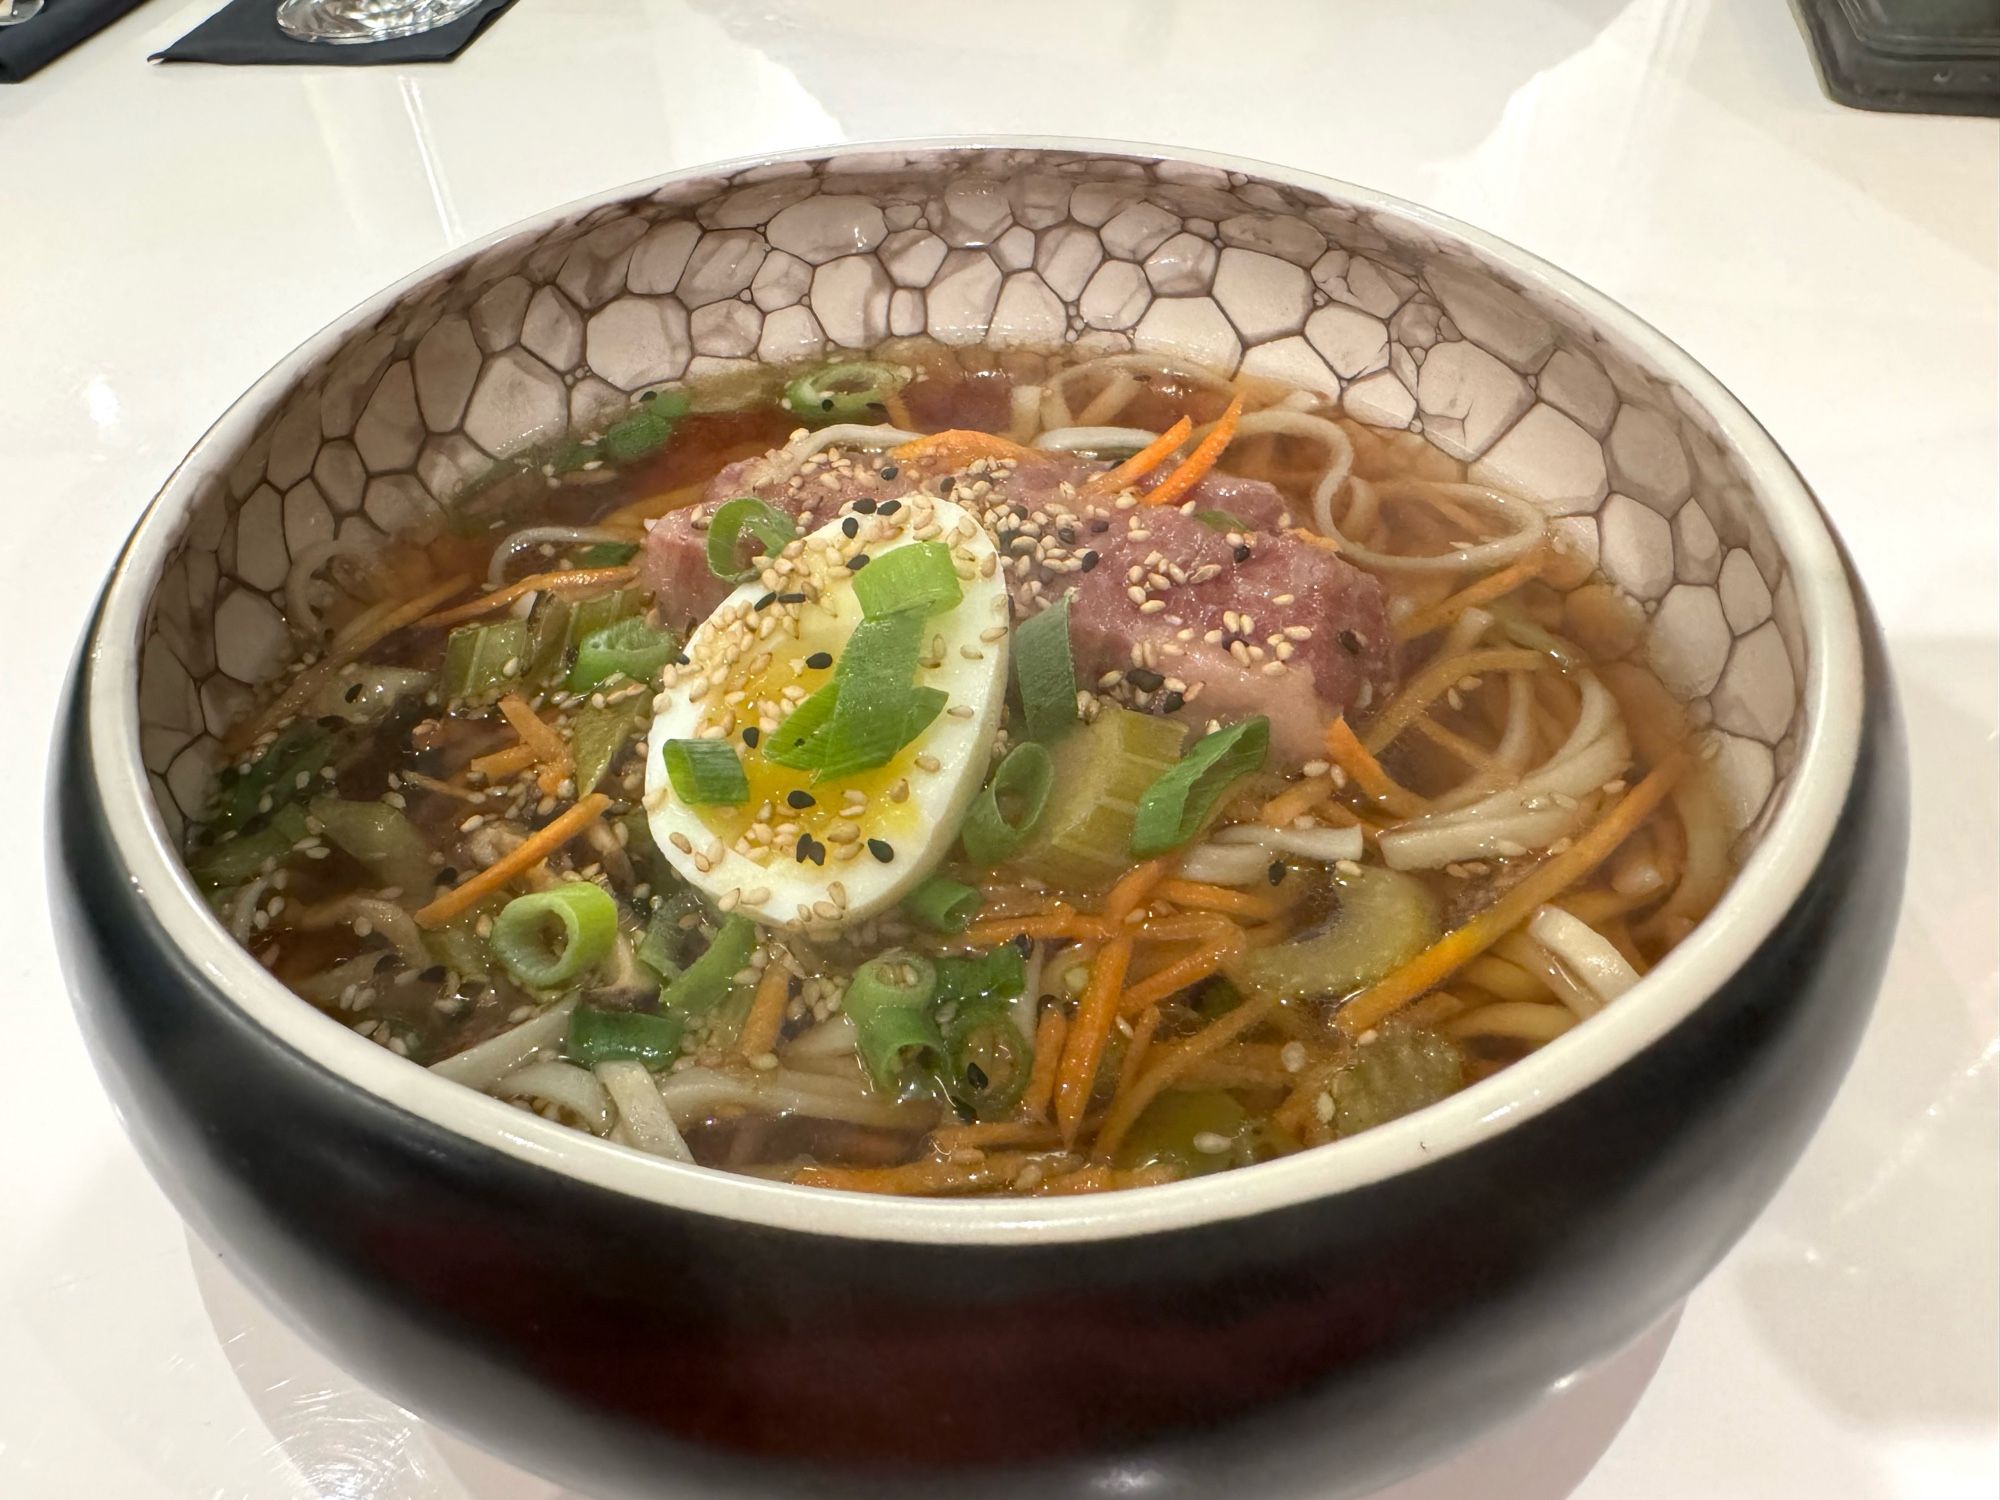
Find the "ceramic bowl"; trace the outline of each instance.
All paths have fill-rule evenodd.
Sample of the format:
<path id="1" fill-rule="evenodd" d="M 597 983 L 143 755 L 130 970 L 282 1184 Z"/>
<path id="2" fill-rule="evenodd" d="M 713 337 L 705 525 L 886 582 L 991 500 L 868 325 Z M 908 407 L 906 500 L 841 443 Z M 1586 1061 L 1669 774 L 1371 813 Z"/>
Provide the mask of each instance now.
<path id="1" fill-rule="evenodd" d="M 55 901 L 73 988 L 99 1067 L 151 1169 L 195 1228 L 310 1337 L 386 1395 L 530 1468 L 602 1494 L 853 1485 L 1074 1493 L 1237 1494 L 1297 1473 L 1323 1494 L 1358 1493 L 1441 1455 L 1644 1330 L 1699 1281 L 1750 1223 L 1794 1162 L 1847 1066 L 1877 986 L 1898 901 L 1906 836 L 1906 772 L 1878 634 L 1826 522 L 1782 452 L 1712 375 L 1633 315 L 1534 257 L 1432 213 L 1354 186 L 1249 163 L 1090 143 L 1010 142 L 824 150 L 675 175 L 556 210 L 454 255 L 361 305 L 286 359 L 218 420 L 148 509 L 100 599 L 61 727 L 54 805 Z M 666 381 L 922 332 L 949 342 L 1162 350 L 1323 390 L 1360 421 L 1414 432 L 1545 507 L 1629 604 L 1634 649 L 1691 708 L 1734 814 L 1743 873 L 1702 927 L 1618 1004 L 1528 1059 L 1432 1108 L 1347 1142 L 1220 1176 L 1093 1199 L 972 1202 L 873 1200 L 728 1175 L 635 1154 L 437 1079 L 293 998 L 226 935 L 179 866 L 175 846 L 217 763 L 217 736 L 295 651 L 283 584 L 301 551 L 436 523 L 464 479 Z"/>

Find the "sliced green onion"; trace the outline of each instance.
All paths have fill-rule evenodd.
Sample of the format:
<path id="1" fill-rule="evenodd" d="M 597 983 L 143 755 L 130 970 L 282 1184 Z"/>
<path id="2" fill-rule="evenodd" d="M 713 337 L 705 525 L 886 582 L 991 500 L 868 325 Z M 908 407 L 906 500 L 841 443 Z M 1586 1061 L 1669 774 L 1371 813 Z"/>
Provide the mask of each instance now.
<path id="1" fill-rule="evenodd" d="M 578 552 L 575 559 L 579 566 L 589 568 L 620 565 L 628 561 L 636 555 L 639 549 L 637 543 L 615 542 L 600 542 L 585 547 Z"/>
<path id="2" fill-rule="evenodd" d="M 1241 518 L 1227 511 L 1216 509 L 1204 509 L 1194 512 L 1195 519 L 1203 525 L 1218 532 L 1248 532 L 1255 529 Z"/>
<path id="3" fill-rule="evenodd" d="M 660 1011 L 691 1016 L 707 1013 L 728 996 L 737 974 L 746 967 L 756 944 L 756 926 L 749 918 L 732 913 L 719 929 L 706 951 L 668 984 L 659 998 Z"/>
<path id="4" fill-rule="evenodd" d="M 611 1011 L 580 1005 L 572 1012 L 564 1049 L 569 1061 L 587 1069 L 611 1061 L 637 1061 L 655 1072 L 670 1066 L 678 1057 L 686 1020 L 683 1016 Z"/>
<path id="5" fill-rule="evenodd" d="M 757 497 L 744 496 L 730 500 L 717 509 L 709 523 L 706 546 L 708 562 L 712 572 L 724 581 L 740 583 L 756 575 L 759 569 L 756 563 L 738 566 L 738 540 L 746 530 L 761 542 L 766 556 L 774 556 L 796 538 L 797 532 L 793 519 Z"/>
<path id="6" fill-rule="evenodd" d="M 377 881 L 413 897 L 429 897 L 435 868 L 430 859 L 430 845 L 403 812 L 385 802 L 348 801 L 328 797 L 313 799 L 307 810 L 329 841 L 363 865 Z"/>
<path id="7" fill-rule="evenodd" d="M 332 734 L 317 723 L 301 721 L 283 730 L 243 772 L 231 770 L 221 778 L 207 825 L 216 830 L 239 828 L 278 807 L 298 800 L 304 790 L 297 785 L 299 775 L 307 776 L 309 786 L 334 753 L 336 742 Z"/>
<path id="8" fill-rule="evenodd" d="M 447 640 L 440 689 L 446 702 L 491 703 L 515 687 L 530 658 L 530 638 L 527 620 L 507 619 L 498 622 L 466 625 L 452 631 Z"/>
<path id="9" fill-rule="evenodd" d="M 765 743 L 765 756 L 780 765 L 814 771 L 819 779 L 833 779 L 885 764 L 934 719 L 946 700 L 939 690 L 915 687 L 912 681 L 923 644 L 923 619 L 913 610 L 862 621 L 854 630 L 836 668 L 835 679 L 802 702 Z"/>
<path id="10" fill-rule="evenodd" d="M 701 913 L 701 902 L 690 892 L 684 890 L 654 908 L 645 934 L 635 950 L 635 958 L 663 980 L 669 980 L 683 972 L 687 947 L 700 933 L 698 926 L 682 926 L 683 918 Z"/>
<path id="11" fill-rule="evenodd" d="M 1069 620 L 1071 595 L 1067 595 L 1015 628 L 1013 644 L 1015 673 L 1029 738 L 1047 743 L 1058 738 L 1078 722 L 1077 685 L 1071 647 Z"/>
<path id="12" fill-rule="evenodd" d="M 880 417 L 886 397 L 902 389 L 912 379 L 910 370 L 877 361 L 849 361 L 828 366 L 796 378 L 786 387 L 781 403 L 809 426 L 875 421 Z"/>
<path id="13" fill-rule="evenodd" d="M 295 846 L 310 836 L 303 810 L 289 804 L 276 810 L 263 828 L 231 837 L 202 849 L 188 860 L 190 872 L 200 885 L 211 889 L 237 885 L 259 874 L 267 862 L 278 866 L 289 858 Z"/>
<path id="14" fill-rule="evenodd" d="M 950 1096 L 970 1107 L 980 1119 L 994 1119 L 1009 1113 L 1023 1092 L 1033 1065 L 1033 1042 L 1021 1033 L 1011 1006 L 1000 1000 L 989 999 L 961 1004 L 942 1028 L 948 1074 L 946 1084 Z"/>
<path id="15" fill-rule="evenodd" d="M 962 600 L 963 590 L 948 545 L 937 541 L 919 541 L 876 554 L 864 571 L 853 575 L 853 587 L 866 617 L 873 618 L 907 610 L 916 611 L 927 617 L 951 610 Z"/>
<path id="16" fill-rule="evenodd" d="M 739 805 L 749 798 L 749 783 L 732 742 L 714 739 L 678 739 L 665 742 L 662 753 L 667 774 L 677 797 L 688 806 Z"/>
<path id="17" fill-rule="evenodd" d="M 638 699 L 609 704 L 601 708 L 587 706 L 578 710 L 571 722 L 568 735 L 571 755 L 575 765 L 576 792 L 580 798 L 592 791 L 635 734 L 646 726 L 650 711 L 642 696 Z"/>
<path id="18" fill-rule="evenodd" d="M 886 1091 L 896 1088 L 908 1062 L 927 1053 L 932 1061 L 943 1059 L 944 1039 L 928 1008 L 937 987 L 937 971 L 929 959 L 901 950 L 891 950 L 861 965 L 854 974 L 843 997 L 842 1008 L 857 1027 L 857 1052 L 877 1087 Z"/>
<path id="19" fill-rule="evenodd" d="M 617 930 L 617 904 L 603 889 L 590 881 L 575 881 L 512 899 L 495 920 L 488 941 L 495 958 L 517 982 L 532 988 L 551 988 L 580 976 L 610 954 Z"/>
<path id="20" fill-rule="evenodd" d="M 571 604 L 553 591 L 540 591 L 528 616 L 528 642 L 520 677 L 532 683 L 548 682 L 560 676 L 564 657 L 572 640 L 573 612 Z"/>
<path id="21" fill-rule="evenodd" d="M 571 607 L 567 645 L 574 650 L 588 636 L 622 620 L 643 613 L 647 604 L 647 597 L 642 591 L 634 589 L 613 589 L 575 601 Z"/>
<path id="22" fill-rule="evenodd" d="M 940 958 L 936 962 L 938 980 L 936 998 L 939 1005 L 990 1000 L 1010 1000 L 1022 993 L 1026 983 L 1026 964 L 1021 952 L 1012 942 L 980 953 Z"/>
<path id="23" fill-rule="evenodd" d="M 1204 736 L 1190 747 L 1179 763 L 1158 778 L 1140 798 L 1134 818 L 1131 847 L 1133 854 L 1144 859 L 1180 846 L 1196 834 L 1227 788 L 1240 778 L 1262 769 L 1269 743 L 1269 720 L 1261 715 Z"/>
<path id="24" fill-rule="evenodd" d="M 1014 747 L 969 808 L 960 834 L 967 856 L 976 864 L 990 867 L 1006 859 L 1027 841 L 1046 809 L 1054 777 L 1052 758 L 1043 746 L 1029 740 Z"/>
<path id="25" fill-rule="evenodd" d="M 944 877 L 934 876 L 912 891 L 902 902 L 903 910 L 922 925 L 934 931 L 947 934 L 961 932 L 967 927 L 981 906 L 983 898 L 977 889 Z"/>
<path id="26" fill-rule="evenodd" d="M 603 456 L 615 465 L 623 465 L 648 456 L 665 445 L 681 417 L 688 409 L 688 397 L 678 392 L 662 392 L 642 397 L 638 407 L 606 431 L 600 445 Z"/>
<path id="27" fill-rule="evenodd" d="M 780 724 L 776 731 L 764 737 L 759 748 L 768 761 L 793 769 L 812 769 L 817 760 L 810 748 L 818 734 L 832 718 L 839 696 L 838 683 L 829 682 L 800 702 Z"/>
<path id="28" fill-rule="evenodd" d="M 587 693 L 619 673 L 636 682 L 650 682 L 665 664 L 679 654 L 680 644 L 671 633 L 653 628 L 637 617 L 627 617 L 584 636 L 578 646 L 576 658 L 564 685 L 568 693 Z"/>

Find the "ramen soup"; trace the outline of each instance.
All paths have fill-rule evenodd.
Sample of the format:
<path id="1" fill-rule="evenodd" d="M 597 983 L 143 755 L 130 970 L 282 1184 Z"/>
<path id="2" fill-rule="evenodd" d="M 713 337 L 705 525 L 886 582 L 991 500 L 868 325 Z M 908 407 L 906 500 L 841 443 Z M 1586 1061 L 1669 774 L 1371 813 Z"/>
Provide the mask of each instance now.
<path id="1" fill-rule="evenodd" d="M 1479 485 L 1418 435 L 1357 425 L 1319 394 L 1155 358 L 899 345 L 850 361 L 652 391 L 598 429 L 495 469 L 420 534 L 368 556 L 325 547 L 301 557 L 286 587 L 302 653 L 240 729 L 187 861 L 219 917 L 273 974 L 332 1018 L 435 1073 L 639 1152 L 826 1188 L 913 1194 L 1062 1194 L 1167 1182 L 1321 1146 L 1424 1107 L 1555 1041 L 1630 988 L 1712 905 L 1730 875 L 1728 825 L 1675 698 L 1634 659 L 1645 620 L 1527 501 Z"/>

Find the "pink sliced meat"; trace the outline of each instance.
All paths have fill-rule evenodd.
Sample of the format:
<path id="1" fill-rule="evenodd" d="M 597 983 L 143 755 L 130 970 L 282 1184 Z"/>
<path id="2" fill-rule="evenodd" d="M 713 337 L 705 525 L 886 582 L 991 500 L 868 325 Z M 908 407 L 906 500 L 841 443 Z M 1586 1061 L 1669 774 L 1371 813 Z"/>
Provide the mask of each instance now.
<path id="1" fill-rule="evenodd" d="M 1187 720 L 1195 729 L 1260 713 L 1271 720 L 1274 760 L 1294 766 L 1322 755 L 1324 723 L 1336 713 L 1361 716 L 1395 687 L 1397 659 L 1380 583 L 1327 549 L 1293 535 L 1283 495 L 1264 481 L 1210 474 L 1181 505 L 1155 508 L 1082 498 L 1078 488 L 1104 466 L 1065 455 L 945 476 L 872 455 L 828 453 L 787 477 L 767 457 L 733 464 L 718 474 L 703 505 L 663 518 L 648 535 L 641 573 L 670 624 L 689 626 L 705 617 L 731 588 L 707 568 L 705 527 L 715 507 L 736 495 L 753 494 L 796 517 L 803 531 L 824 523 L 855 500 L 890 500 L 921 486 L 972 509 L 1010 560 L 1009 582 L 1018 620 L 1068 594 L 1080 684 L 1114 700 Z M 1239 531 L 1200 514 L 1217 510 L 1243 523 Z"/>

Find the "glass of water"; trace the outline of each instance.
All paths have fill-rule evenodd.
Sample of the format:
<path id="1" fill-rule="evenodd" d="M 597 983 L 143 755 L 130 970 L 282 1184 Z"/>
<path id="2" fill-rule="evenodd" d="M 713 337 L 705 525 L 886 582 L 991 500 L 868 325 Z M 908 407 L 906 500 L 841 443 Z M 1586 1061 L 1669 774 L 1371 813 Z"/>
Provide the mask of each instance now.
<path id="1" fill-rule="evenodd" d="M 339 44 L 372 42 L 422 33 L 462 17 L 480 0 L 281 0 L 275 17 L 281 30 L 297 40 Z"/>

